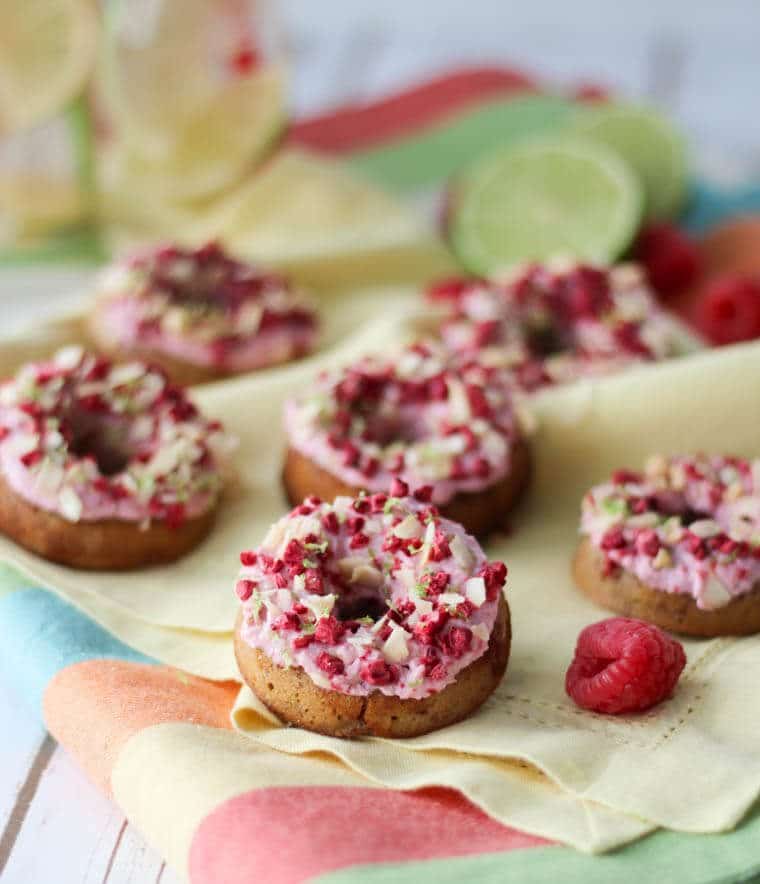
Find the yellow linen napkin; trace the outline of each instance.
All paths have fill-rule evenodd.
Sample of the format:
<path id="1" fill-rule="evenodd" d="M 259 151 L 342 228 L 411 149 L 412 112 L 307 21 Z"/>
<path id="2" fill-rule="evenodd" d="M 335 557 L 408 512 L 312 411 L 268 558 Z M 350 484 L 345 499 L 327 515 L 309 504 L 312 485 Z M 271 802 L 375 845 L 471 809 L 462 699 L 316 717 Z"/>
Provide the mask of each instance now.
<path id="1" fill-rule="evenodd" d="M 540 426 L 534 442 L 535 477 L 525 504 L 514 517 L 515 535 L 495 538 L 486 546 L 491 557 L 503 557 L 509 565 L 508 594 L 514 617 L 514 645 L 506 681 L 482 711 L 467 721 L 432 735 L 401 743 L 374 741 L 346 743 L 273 724 L 244 691 L 235 712 L 236 724 L 261 744 L 290 753 L 331 752 L 371 781 L 404 787 L 430 779 L 452 783 L 478 802 L 507 823 L 545 832 L 518 822 L 493 772 L 508 759 L 528 762 L 565 791 L 548 820 L 553 836 L 589 850 L 605 849 L 654 824 L 690 831 L 718 831 L 735 824 L 760 788 L 760 757 L 756 749 L 760 710 L 749 692 L 760 676 L 760 638 L 686 643 L 689 662 L 674 699 L 642 717 L 608 719 L 577 710 L 563 693 L 563 678 L 579 629 L 606 615 L 574 590 L 569 574 L 581 493 L 619 464 L 639 464 L 650 452 L 707 449 L 757 455 L 760 403 L 754 389 L 760 376 L 760 345 L 753 344 L 701 354 L 544 394 L 534 403 Z M 6 542 L 0 543 L 0 555 L 57 590 L 128 643 L 174 665 L 214 678 L 235 675 L 228 633 L 237 605 L 232 589 L 239 550 L 256 544 L 285 507 L 279 484 L 283 440 L 279 422 L 283 396 L 306 385 L 315 369 L 373 348 L 386 350 L 415 307 L 412 293 L 387 291 L 367 295 L 376 299 L 367 313 L 362 297 L 335 301 L 328 309 L 357 331 L 348 343 L 301 364 L 199 389 L 196 397 L 207 411 L 224 419 L 241 440 L 236 480 L 221 508 L 219 523 L 210 540 L 179 565 L 127 575 L 81 574 L 43 563 Z M 583 840 L 562 817 L 569 797 L 585 807 L 588 800 L 618 811 L 594 817 L 595 837 Z M 358 317 L 376 315 L 380 303 L 385 315 L 360 325 Z"/>

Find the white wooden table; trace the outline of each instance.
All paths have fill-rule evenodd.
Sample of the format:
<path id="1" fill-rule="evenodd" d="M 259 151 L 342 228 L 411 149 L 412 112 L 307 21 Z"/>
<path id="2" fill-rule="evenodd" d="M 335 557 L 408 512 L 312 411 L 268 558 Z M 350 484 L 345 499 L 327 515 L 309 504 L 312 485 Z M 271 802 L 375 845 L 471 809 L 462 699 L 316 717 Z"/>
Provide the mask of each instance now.
<path id="1" fill-rule="evenodd" d="M 547 76 L 560 84 L 595 77 L 630 95 L 645 96 L 666 106 L 699 146 L 702 157 L 730 157 L 730 164 L 719 163 L 722 178 L 754 169 L 760 178 L 760 115 L 755 114 L 760 75 L 756 60 L 759 31 L 756 0 L 726 0 L 719 4 L 674 0 L 666 4 L 577 0 L 572 4 L 535 0 L 530 5 L 490 0 L 424 0 L 415 4 L 404 0 L 321 0 L 280 0 L 297 68 L 292 91 L 296 111 L 309 111 L 385 91 L 457 63 L 513 63 Z M 7 884 L 169 884 L 178 880 L 108 799 L 92 786 L 69 757 L 46 736 L 9 685 L 0 683 L 0 879 Z M 0 272 L 0 326 L 5 334 L 46 311 L 62 310 L 87 283 L 88 273 L 69 271 Z"/>

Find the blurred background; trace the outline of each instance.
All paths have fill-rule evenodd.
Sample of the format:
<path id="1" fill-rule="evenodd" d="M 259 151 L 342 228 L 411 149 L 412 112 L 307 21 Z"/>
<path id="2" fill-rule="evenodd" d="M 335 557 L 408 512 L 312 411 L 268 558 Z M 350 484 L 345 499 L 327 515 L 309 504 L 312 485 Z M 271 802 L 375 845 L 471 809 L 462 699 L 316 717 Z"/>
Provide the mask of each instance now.
<path id="1" fill-rule="evenodd" d="M 0 277 L 0 289 L 25 294 L 4 299 L 7 326 L 20 329 L 38 305 L 51 306 L 51 276 L 58 291 L 85 287 L 91 268 L 139 243 L 169 238 L 193 244 L 216 238 L 244 257 L 280 266 L 317 287 L 382 281 L 382 273 L 420 277 L 446 267 L 440 249 L 450 244 L 439 218 L 454 175 L 504 139 L 559 132 L 573 113 L 584 114 L 593 104 L 646 105 L 660 112 L 614 146 L 645 186 L 647 200 L 676 181 L 679 192 L 657 217 L 695 233 L 733 213 L 760 209 L 760 61 L 760 9 L 756 0 L 611 2 L 597 0 L 512 2 L 487 0 L 383 0 L 83 0 L 0 0 L 0 267 L 15 271 Z M 372 103 L 437 76 L 473 66 L 506 71 L 540 99 L 524 123 L 504 92 L 481 133 L 470 121 L 465 151 L 461 133 L 445 132 L 443 150 L 427 145 L 437 170 L 427 175 L 400 153 L 439 123 L 378 138 Z M 339 144 L 339 127 L 320 114 L 371 104 L 359 128 L 351 121 L 352 145 Z M 412 275 L 397 252 L 422 254 Z M 631 235 L 653 216 L 646 211 L 631 220 Z M 604 258 L 622 257 L 623 246 Z"/>
<path id="2" fill-rule="evenodd" d="M 296 61 L 292 95 L 294 109 L 300 113 L 389 90 L 456 64 L 489 63 L 513 65 L 560 85 L 597 81 L 625 95 L 653 100 L 674 116 L 696 142 L 706 149 L 721 148 L 760 168 L 760 116 L 753 110 L 760 88 L 760 7 L 755 0 L 704 2 L 697 0 L 617 0 L 579 0 L 569 3 L 535 0 L 529 3 L 506 0 L 424 0 L 420 2 L 356 0 L 281 0 L 279 7 Z"/>

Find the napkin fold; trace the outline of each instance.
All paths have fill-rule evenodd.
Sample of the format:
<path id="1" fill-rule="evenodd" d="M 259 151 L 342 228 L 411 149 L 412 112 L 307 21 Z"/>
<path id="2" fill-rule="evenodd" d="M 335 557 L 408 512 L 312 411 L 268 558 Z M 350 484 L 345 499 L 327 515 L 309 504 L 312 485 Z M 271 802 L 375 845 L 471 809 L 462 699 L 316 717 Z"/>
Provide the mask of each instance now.
<path id="1" fill-rule="evenodd" d="M 752 392 L 760 370 L 758 345 L 737 347 L 544 394 L 533 403 L 541 425 L 534 442 L 536 469 L 533 490 L 515 519 L 514 537 L 492 539 L 487 552 L 507 559 L 515 638 L 507 679 L 485 708 L 469 721 L 413 741 L 344 743 L 280 726 L 247 690 L 237 687 L 229 630 L 236 604 L 231 590 L 237 550 L 256 543 L 285 506 L 279 490 L 279 402 L 321 366 L 385 345 L 415 311 L 416 295 L 391 289 L 363 297 L 330 296 L 330 290 L 380 275 L 389 259 L 393 277 L 417 278 L 450 267 L 437 242 L 424 243 L 410 227 L 409 247 L 388 248 L 393 237 L 377 238 L 383 246 L 335 259 L 316 248 L 301 266 L 323 293 L 328 330 L 325 350 L 297 365 L 196 391 L 204 408 L 223 417 L 242 438 L 237 473 L 213 538 L 181 569 L 156 569 L 124 582 L 96 579 L 90 583 L 3 545 L 0 555 L 34 580 L 0 569 L 0 672 L 37 706 L 43 696 L 48 727 L 182 874 L 195 882 L 302 881 L 463 881 L 580 882 L 676 880 L 685 884 L 740 880 L 756 871 L 760 816 L 753 813 L 737 831 L 708 839 L 661 831 L 621 850 L 593 857 L 544 842 L 536 833 L 593 853 L 626 843 L 660 825 L 700 832 L 724 830 L 738 822 L 760 788 L 753 695 L 760 658 L 757 639 L 686 642 L 689 663 L 673 700 L 639 718 L 609 719 L 576 710 L 562 693 L 563 676 L 579 628 L 605 615 L 574 591 L 569 576 L 580 494 L 621 462 L 636 464 L 653 450 L 675 451 L 693 448 L 757 455 L 758 404 Z M 76 318 L 0 349 L 0 373 L 82 333 Z M 693 208 L 693 226 L 702 229 L 737 204 L 703 188 Z M 471 138 L 482 117 L 451 118 L 438 143 L 442 151 Z M 358 145 L 367 150 L 366 113 L 325 148 L 349 155 Z M 414 138 L 416 130 L 408 102 L 393 104 L 394 137 Z M 416 180 L 392 161 L 387 173 L 413 191 Z M 30 585 L 55 586 L 55 594 Z"/>

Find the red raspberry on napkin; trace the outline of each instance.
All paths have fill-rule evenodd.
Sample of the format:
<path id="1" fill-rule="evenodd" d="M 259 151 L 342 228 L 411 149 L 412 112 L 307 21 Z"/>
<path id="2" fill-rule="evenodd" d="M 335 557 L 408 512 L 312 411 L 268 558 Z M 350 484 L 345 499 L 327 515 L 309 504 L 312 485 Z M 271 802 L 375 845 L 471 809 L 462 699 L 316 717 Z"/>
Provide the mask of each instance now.
<path id="1" fill-rule="evenodd" d="M 619 714 L 644 711 L 670 696 L 686 663 L 686 658 L 682 645 L 655 626 L 638 620 L 623 618 L 610 618 L 585 628 L 579 635 L 574 656 L 566 675 L 566 691 L 576 704 L 591 711 L 612 714 Z"/>

